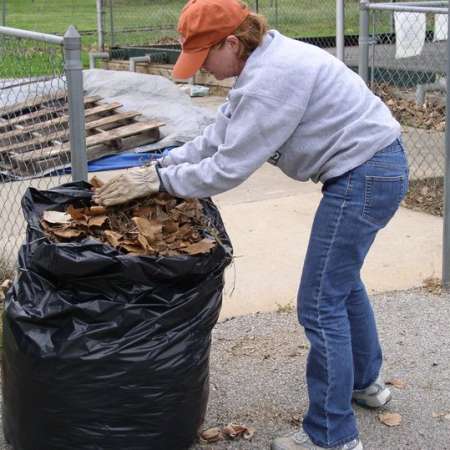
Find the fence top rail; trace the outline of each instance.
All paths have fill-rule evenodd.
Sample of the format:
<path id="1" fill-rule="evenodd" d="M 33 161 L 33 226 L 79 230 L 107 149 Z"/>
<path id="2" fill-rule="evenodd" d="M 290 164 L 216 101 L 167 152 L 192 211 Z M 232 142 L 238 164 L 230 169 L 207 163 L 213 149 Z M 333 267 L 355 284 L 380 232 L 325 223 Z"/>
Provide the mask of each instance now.
<path id="1" fill-rule="evenodd" d="M 49 34 L 41 33 L 25 30 L 15 28 L 7 27 L 0 26 L 0 34 L 15 37 L 26 39 L 41 41 L 47 42 L 47 43 L 59 45 L 63 45 L 64 41 L 64 37 Z"/>
<path id="2" fill-rule="evenodd" d="M 397 6 L 398 5 L 417 6 L 443 7 L 444 7 L 448 6 L 448 0 L 444 1 L 409 1 L 411 2 L 405 1 L 395 2 Z M 386 4 L 386 2 L 384 3 L 379 3 L 382 4 Z"/>
<path id="3" fill-rule="evenodd" d="M 390 3 L 381 3 L 375 4 L 367 3 L 362 5 L 363 7 L 372 10 L 381 10 L 399 12 L 410 12 L 425 13 L 444 14 L 448 14 L 448 8 L 446 7 L 416 6 L 408 5 L 404 4 Z"/>

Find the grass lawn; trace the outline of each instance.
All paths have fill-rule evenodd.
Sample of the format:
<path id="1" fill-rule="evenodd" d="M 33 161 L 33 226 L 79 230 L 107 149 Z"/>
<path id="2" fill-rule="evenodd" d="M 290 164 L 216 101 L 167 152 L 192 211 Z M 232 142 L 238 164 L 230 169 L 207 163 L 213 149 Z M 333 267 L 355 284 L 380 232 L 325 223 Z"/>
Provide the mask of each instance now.
<path id="1" fill-rule="evenodd" d="M 112 43 L 119 46 L 132 45 L 147 45 L 177 37 L 176 24 L 179 13 L 187 0 L 112 0 L 114 7 L 111 21 L 109 1 L 106 1 L 105 28 L 105 42 L 108 47 Z M 48 33 L 63 34 L 70 24 L 74 24 L 82 34 L 83 50 L 83 63 L 87 67 L 89 50 L 96 49 L 97 40 L 96 29 L 96 0 L 7 0 L 6 26 Z M 249 5 L 255 10 L 258 3 L 259 12 L 268 18 L 270 26 L 292 37 L 315 37 L 335 35 L 335 0 L 248 0 Z M 45 55 L 38 51 L 34 56 L 29 55 L 27 49 L 33 46 L 41 48 L 38 44 L 22 41 L 24 49 L 19 49 L 18 53 L 7 55 L 0 40 L 0 50 L 3 54 L 0 76 L 5 77 L 9 76 L 13 77 L 43 75 L 50 73 L 48 61 L 39 62 Z M 346 33 L 355 35 L 358 30 L 358 1 L 348 0 L 346 4 Z M 112 21 L 114 32 L 110 33 Z"/>

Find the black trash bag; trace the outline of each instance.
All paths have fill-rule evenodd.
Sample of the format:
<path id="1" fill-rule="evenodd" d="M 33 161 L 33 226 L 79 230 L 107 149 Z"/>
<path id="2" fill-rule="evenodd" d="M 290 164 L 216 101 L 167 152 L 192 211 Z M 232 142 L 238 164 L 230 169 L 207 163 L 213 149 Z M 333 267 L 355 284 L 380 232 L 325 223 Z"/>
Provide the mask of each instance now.
<path id="1" fill-rule="evenodd" d="M 206 255 L 168 257 L 128 256 L 89 237 L 80 242 L 54 243 L 43 234 L 39 221 L 44 210 L 64 210 L 67 204 L 90 199 L 90 185 L 84 182 L 67 184 L 50 191 L 27 190 L 21 204 L 28 224 L 26 242 L 19 251 L 19 274 L 7 296 L 4 319 L 3 396 L 3 423 L 6 439 L 18 450 L 185 450 L 194 442 L 207 406 L 210 341 L 211 331 L 217 320 L 221 305 L 224 269 L 231 261 L 232 248 L 217 209 L 208 201 L 203 202 L 204 210 L 218 231 L 221 243 Z"/>

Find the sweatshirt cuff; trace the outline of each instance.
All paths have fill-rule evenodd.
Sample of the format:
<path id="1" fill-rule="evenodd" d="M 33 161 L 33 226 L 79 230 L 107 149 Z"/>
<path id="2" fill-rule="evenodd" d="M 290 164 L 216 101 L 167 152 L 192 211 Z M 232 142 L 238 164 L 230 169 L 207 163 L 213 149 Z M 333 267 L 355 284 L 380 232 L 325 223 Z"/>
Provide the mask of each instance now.
<path id="1" fill-rule="evenodd" d="M 164 192 L 166 193 L 167 191 L 162 180 L 162 178 L 159 172 L 160 169 L 162 168 L 159 161 L 155 164 L 155 166 L 156 172 L 158 176 L 159 180 L 159 192 Z"/>

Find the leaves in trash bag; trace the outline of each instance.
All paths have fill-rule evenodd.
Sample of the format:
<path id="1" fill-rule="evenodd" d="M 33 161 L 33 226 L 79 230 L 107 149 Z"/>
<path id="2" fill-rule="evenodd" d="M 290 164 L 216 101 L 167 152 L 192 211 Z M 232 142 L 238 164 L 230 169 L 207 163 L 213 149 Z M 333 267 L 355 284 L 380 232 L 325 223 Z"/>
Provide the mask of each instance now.
<path id="1" fill-rule="evenodd" d="M 201 432 L 199 436 L 202 443 L 206 443 L 208 444 L 217 442 L 223 439 L 223 436 L 220 427 L 215 427 L 207 429 Z"/>
<path id="2" fill-rule="evenodd" d="M 200 241 L 196 243 L 188 245 L 184 250 L 187 253 L 191 255 L 197 255 L 195 254 L 205 253 L 209 251 L 214 247 L 215 243 L 212 239 L 205 238 Z"/>
<path id="3" fill-rule="evenodd" d="M 105 224 L 108 219 L 109 218 L 105 215 L 101 215 L 97 216 L 91 216 L 88 221 L 88 226 L 91 227 L 101 227 Z"/>
<path id="4" fill-rule="evenodd" d="M 144 236 L 149 242 L 153 242 L 159 240 L 160 240 L 163 227 L 162 225 L 156 222 L 151 222 L 147 219 L 142 217 L 133 217 L 132 219 L 134 223 L 135 223 L 140 234 Z"/>
<path id="5" fill-rule="evenodd" d="M 106 209 L 104 206 L 91 206 L 90 208 L 86 208 L 85 210 L 85 214 L 89 216 L 96 216 L 105 215 L 107 210 Z"/>
<path id="6" fill-rule="evenodd" d="M 84 209 L 82 208 L 76 208 L 72 205 L 69 205 L 67 209 L 67 213 L 70 214 L 71 218 L 74 220 L 85 220 L 86 216 L 85 218 Z"/>
<path id="7" fill-rule="evenodd" d="M 406 382 L 403 380 L 397 378 L 393 378 L 391 379 L 386 381 L 386 385 L 391 385 L 398 389 L 405 389 L 406 385 Z"/>
<path id="8" fill-rule="evenodd" d="M 44 211 L 43 216 L 43 220 L 50 224 L 66 224 L 70 222 L 71 218 L 70 214 L 65 213 L 67 212 L 53 211 Z"/>
<path id="9" fill-rule="evenodd" d="M 41 223 L 44 232 L 51 238 L 58 240 L 73 239 L 77 237 L 90 236 L 110 245 L 121 251 L 138 255 L 174 256 L 186 254 L 191 255 L 197 255 L 209 252 L 217 245 L 217 241 L 208 236 L 218 236 L 217 232 L 212 228 L 204 214 L 202 204 L 197 200 L 176 198 L 166 193 L 161 193 L 133 201 L 122 205 L 107 207 L 95 205 L 67 205 L 66 212 L 45 211 Z"/>
<path id="10" fill-rule="evenodd" d="M 380 422 L 390 427 L 400 426 L 402 420 L 401 415 L 397 413 L 383 413 L 378 415 Z"/>
<path id="11" fill-rule="evenodd" d="M 123 237 L 121 234 L 111 230 L 106 230 L 105 229 L 104 234 L 109 244 L 114 247 L 119 247 L 120 243 L 120 241 Z"/>
<path id="12" fill-rule="evenodd" d="M 52 230 L 53 234 L 58 237 L 66 239 L 71 239 L 78 238 L 84 235 L 84 232 L 81 230 L 77 230 L 70 228 L 66 228 L 68 229 L 56 229 Z"/>

